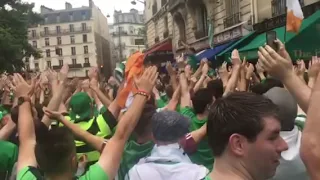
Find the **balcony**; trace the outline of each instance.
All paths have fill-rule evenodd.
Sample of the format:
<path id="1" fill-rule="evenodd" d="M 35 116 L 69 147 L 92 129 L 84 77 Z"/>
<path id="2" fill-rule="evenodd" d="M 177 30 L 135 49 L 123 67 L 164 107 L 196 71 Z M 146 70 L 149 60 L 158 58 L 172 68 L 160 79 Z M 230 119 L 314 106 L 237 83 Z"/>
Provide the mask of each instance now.
<path id="1" fill-rule="evenodd" d="M 57 66 L 52 66 L 52 69 L 55 70 L 59 70 L 63 67 L 60 65 L 55 65 Z"/>
<path id="2" fill-rule="evenodd" d="M 241 23 L 241 13 L 239 12 L 240 13 L 236 13 L 224 19 L 224 27 L 225 29 L 235 25 Z"/>
<path id="3" fill-rule="evenodd" d="M 126 31 L 120 31 L 120 34 L 119 31 L 115 32 L 113 32 L 112 35 L 115 36 L 124 35 L 128 35 L 128 32 Z"/>
<path id="4" fill-rule="evenodd" d="M 83 63 L 83 67 L 91 67 L 90 63 Z"/>
<path id="5" fill-rule="evenodd" d="M 39 39 L 41 37 L 37 34 L 38 35 L 34 35 L 30 34 L 29 36 L 28 34 L 28 39 L 32 40 L 33 39 Z"/>
<path id="6" fill-rule="evenodd" d="M 78 69 L 82 68 L 82 64 L 69 64 L 69 68 L 72 69 Z"/>
<path id="7" fill-rule="evenodd" d="M 184 3 L 184 0 L 169 0 L 168 5 L 169 9 L 168 7 L 168 11 L 172 12 L 170 11 L 172 11 L 181 4 L 184 5 L 185 1 Z"/>
<path id="8" fill-rule="evenodd" d="M 45 31 L 41 31 L 40 33 L 41 37 L 56 36 L 61 35 L 65 35 L 81 33 L 88 33 L 92 31 L 92 28 L 87 26 L 84 30 L 82 27 L 76 28 L 74 28 L 71 32 L 70 29 L 63 29 L 59 32 L 58 32 L 55 30 L 50 30 L 46 32 Z"/>

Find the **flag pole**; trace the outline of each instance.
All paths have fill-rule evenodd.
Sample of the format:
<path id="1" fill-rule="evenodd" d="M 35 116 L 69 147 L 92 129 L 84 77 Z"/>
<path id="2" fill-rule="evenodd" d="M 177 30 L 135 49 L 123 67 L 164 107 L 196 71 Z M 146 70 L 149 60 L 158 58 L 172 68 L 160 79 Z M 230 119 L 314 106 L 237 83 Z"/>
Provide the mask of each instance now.
<path id="1" fill-rule="evenodd" d="M 286 21 L 284 22 L 286 22 L 285 26 L 284 39 L 284 44 L 286 44 L 287 29 L 287 22 L 288 18 L 287 17 L 288 13 L 287 0 L 285 2 L 285 9 Z"/>

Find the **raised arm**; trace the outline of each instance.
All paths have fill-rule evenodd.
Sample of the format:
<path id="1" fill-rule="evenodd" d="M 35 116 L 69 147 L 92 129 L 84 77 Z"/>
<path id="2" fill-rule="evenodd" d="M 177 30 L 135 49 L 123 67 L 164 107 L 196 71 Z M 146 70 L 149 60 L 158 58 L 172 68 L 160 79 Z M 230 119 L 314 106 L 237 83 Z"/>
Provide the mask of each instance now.
<path id="1" fill-rule="evenodd" d="M 20 100 L 18 120 L 18 125 L 19 143 L 20 141 L 19 150 L 17 170 L 19 172 L 23 168 L 29 166 L 37 167 L 37 163 L 34 152 L 35 147 L 36 143 L 35 129 L 31 110 L 32 108 L 31 104 L 30 93 L 33 87 L 27 84 L 27 83 L 20 74 L 14 74 L 14 84 L 15 94 Z"/>
<path id="2" fill-rule="evenodd" d="M 96 149 L 97 151 L 101 151 L 102 146 L 104 142 L 104 139 L 100 137 L 93 135 L 90 133 L 82 129 L 77 125 L 73 123 L 68 120 L 66 120 L 64 116 L 59 112 L 52 111 L 48 110 L 50 109 L 44 108 L 44 111 L 46 115 L 52 119 L 55 119 L 62 123 L 64 126 L 71 130 L 72 133 L 77 137 L 81 139 L 87 143 L 92 147 Z"/>
<path id="3" fill-rule="evenodd" d="M 109 177 L 109 179 L 114 179 L 117 173 L 125 144 L 136 125 L 141 114 L 144 106 L 155 84 L 158 75 L 156 67 L 148 67 L 139 79 L 135 78 L 135 84 L 139 90 L 137 94 L 135 94 L 134 99 L 132 104 L 124 115 L 119 122 L 117 129 L 113 137 L 109 140 L 104 149 L 99 159 L 98 163 L 103 169 Z"/>
<path id="4" fill-rule="evenodd" d="M 60 81 L 60 83 L 53 86 L 57 86 L 57 87 L 53 92 L 53 96 L 48 105 L 48 109 L 55 111 L 57 111 L 58 110 L 60 105 L 62 101 L 62 95 L 65 89 L 65 81 L 67 77 L 69 67 L 66 63 L 62 68 L 60 72 L 60 77 L 59 75 Z M 44 115 L 42 119 L 42 121 L 48 128 L 51 124 L 51 121 L 49 117 L 45 115 Z"/>
<path id="5" fill-rule="evenodd" d="M 310 103 L 307 114 L 307 118 L 305 126 L 303 131 L 302 138 L 300 153 L 303 161 L 306 166 L 309 175 L 311 179 L 312 180 L 316 180 L 320 179 L 320 173 L 319 169 L 320 165 L 320 141 L 318 137 L 320 136 L 319 125 L 320 127 L 320 113 L 319 109 L 320 95 L 320 75 L 318 75 L 316 82 L 313 89 L 311 98 L 310 99 Z"/>
<path id="6" fill-rule="evenodd" d="M 232 73 L 230 79 L 229 79 L 223 95 L 224 96 L 228 94 L 229 92 L 233 92 L 235 89 L 237 84 L 240 71 L 241 66 L 240 68 L 241 63 L 239 54 L 238 50 L 233 50 L 231 60 L 232 58 L 232 65 L 233 65 L 232 69 Z"/>

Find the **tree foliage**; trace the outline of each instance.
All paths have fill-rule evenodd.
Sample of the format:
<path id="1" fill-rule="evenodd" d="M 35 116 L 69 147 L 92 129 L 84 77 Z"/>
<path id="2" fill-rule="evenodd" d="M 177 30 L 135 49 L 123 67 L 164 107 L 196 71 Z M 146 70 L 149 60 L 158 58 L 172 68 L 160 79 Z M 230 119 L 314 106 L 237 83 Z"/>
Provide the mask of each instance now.
<path id="1" fill-rule="evenodd" d="M 0 0 L 0 72 L 7 71 L 7 72 L 20 71 L 24 67 L 23 58 L 32 56 L 36 58 L 40 58 L 40 52 L 33 48 L 28 42 L 28 26 L 37 24 L 41 21 L 41 17 L 36 13 L 32 11 L 34 4 L 25 3 L 20 0 Z"/>

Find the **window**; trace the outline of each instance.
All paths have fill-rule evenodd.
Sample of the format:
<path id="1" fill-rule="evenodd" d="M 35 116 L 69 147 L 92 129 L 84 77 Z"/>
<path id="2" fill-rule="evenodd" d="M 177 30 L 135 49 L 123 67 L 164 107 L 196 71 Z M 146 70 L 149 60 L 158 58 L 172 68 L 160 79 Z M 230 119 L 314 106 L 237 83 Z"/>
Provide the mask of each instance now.
<path id="1" fill-rule="evenodd" d="M 130 34 L 133 34 L 134 32 L 134 27 L 132 26 L 129 27 Z"/>
<path id="2" fill-rule="evenodd" d="M 57 45 L 61 45 L 62 44 L 62 40 L 61 37 L 57 37 Z"/>
<path id="3" fill-rule="evenodd" d="M 50 50 L 51 49 L 47 49 L 46 52 L 46 57 L 51 57 Z"/>
<path id="4" fill-rule="evenodd" d="M 85 58 L 85 63 L 89 63 L 89 58 Z"/>
<path id="5" fill-rule="evenodd" d="M 166 15 L 163 20 L 164 22 L 164 27 L 165 31 L 166 31 L 170 30 L 168 28 L 168 18 Z"/>
<path id="6" fill-rule="evenodd" d="M 51 68 L 51 61 L 47 61 L 47 68 Z"/>
<path id="7" fill-rule="evenodd" d="M 63 60 L 60 59 L 59 62 L 59 66 L 63 66 L 64 62 L 63 64 Z"/>
<path id="8" fill-rule="evenodd" d="M 278 16 L 283 14 L 286 13 L 286 0 L 273 0 L 271 1 L 272 11 L 272 17 Z M 301 7 L 305 6 L 304 5 L 304 0 L 299 0 Z"/>
<path id="9" fill-rule="evenodd" d="M 72 24 L 70 24 L 69 27 L 70 32 L 74 32 L 74 25 Z"/>
<path id="10" fill-rule="evenodd" d="M 63 55 L 62 48 L 56 48 L 56 55 L 61 56 Z"/>
<path id="11" fill-rule="evenodd" d="M 61 27 L 60 26 L 56 26 L 56 30 L 57 34 L 60 34 L 61 32 Z"/>
<path id="12" fill-rule="evenodd" d="M 157 12 L 158 11 L 157 2 L 156 0 L 153 1 L 152 10 L 152 15 L 155 15 Z"/>
<path id="13" fill-rule="evenodd" d="M 82 24 L 82 31 L 86 31 L 87 27 L 86 28 L 86 23 L 82 23 L 81 26 Z"/>
<path id="14" fill-rule="evenodd" d="M 84 54 L 88 54 L 88 46 L 84 46 Z"/>
<path id="15" fill-rule="evenodd" d="M 75 43 L 75 37 L 74 36 L 70 36 L 70 43 L 73 44 Z"/>
<path id="16" fill-rule="evenodd" d="M 73 13 L 71 11 L 69 14 L 69 20 L 72 21 L 73 21 Z"/>
<path id="17" fill-rule="evenodd" d="M 88 77 L 89 71 L 90 70 L 86 70 L 86 77 Z"/>
<path id="18" fill-rule="evenodd" d="M 158 37 L 159 36 L 158 31 L 158 22 L 156 22 L 154 23 L 155 31 L 155 36 Z"/>
<path id="19" fill-rule="evenodd" d="M 44 31 L 45 35 L 48 35 L 49 34 L 49 30 L 48 27 L 44 27 Z"/>
<path id="20" fill-rule="evenodd" d="M 83 42 L 86 43 L 87 41 L 87 35 L 85 34 L 83 34 Z"/>
<path id="21" fill-rule="evenodd" d="M 119 15 L 119 23 L 123 22 L 123 19 L 122 15 Z"/>
<path id="22" fill-rule="evenodd" d="M 28 63 L 29 61 L 29 57 L 26 57 L 25 62 Z"/>
<path id="23" fill-rule="evenodd" d="M 72 59 L 72 64 L 77 64 L 77 60 L 76 59 Z"/>
<path id="24" fill-rule="evenodd" d="M 71 47 L 71 51 L 72 55 L 76 55 L 76 48 L 75 47 Z"/>
<path id="25" fill-rule="evenodd" d="M 32 30 L 32 37 L 36 37 L 36 30 Z"/>
<path id="26" fill-rule="evenodd" d="M 56 18 L 58 24 L 59 22 L 60 24 L 60 14 L 58 14 Z"/>
<path id="27" fill-rule="evenodd" d="M 208 31 L 207 13 L 206 6 L 203 4 L 199 4 L 195 11 L 196 18 L 197 32 L 196 38 L 198 39 L 204 37 L 208 35 L 207 31 Z M 236 21 L 232 21 L 231 24 L 235 24 L 239 22 Z"/>
<path id="28" fill-rule="evenodd" d="M 240 4 L 239 0 L 227 0 L 225 5 L 226 7 L 226 14 L 230 15 L 224 19 L 224 28 L 227 28 L 237 24 L 241 22 L 240 19 Z"/>
<path id="29" fill-rule="evenodd" d="M 50 46 L 49 38 L 45 38 L 45 46 Z"/>
<path id="30" fill-rule="evenodd" d="M 35 64 L 35 69 L 38 70 L 39 70 L 39 63 L 35 63 L 34 66 Z"/>
<path id="31" fill-rule="evenodd" d="M 37 41 L 33 41 L 32 44 L 33 47 L 36 48 L 37 48 Z"/>
<path id="32" fill-rule="evenodd" d="M 84 10 L 82 13 L 82 20 L 86 20 L 86 12 Z"/>

